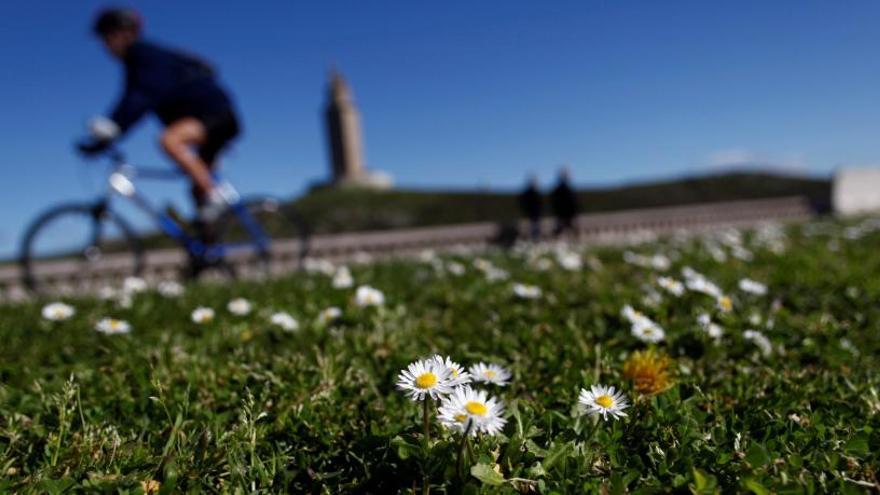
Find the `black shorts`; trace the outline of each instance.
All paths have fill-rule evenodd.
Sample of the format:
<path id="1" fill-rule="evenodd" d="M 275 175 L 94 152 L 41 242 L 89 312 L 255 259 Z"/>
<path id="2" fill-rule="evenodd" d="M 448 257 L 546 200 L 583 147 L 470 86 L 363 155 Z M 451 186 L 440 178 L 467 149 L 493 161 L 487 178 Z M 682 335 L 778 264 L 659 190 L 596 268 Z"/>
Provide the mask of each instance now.
<path id="1" fill-rule="evenodd" d="M 210 167 L 213 167 L 218 155 L 228 143 L 234 139 L 240 132 L 238 120 L 232 109 L 228 109 L 217 113 L 204 116 L 197 117 L 204 124 L 206 131 L 206 140 L 204 144 L 200 146 L 198 150 L 200 158 Z"/>

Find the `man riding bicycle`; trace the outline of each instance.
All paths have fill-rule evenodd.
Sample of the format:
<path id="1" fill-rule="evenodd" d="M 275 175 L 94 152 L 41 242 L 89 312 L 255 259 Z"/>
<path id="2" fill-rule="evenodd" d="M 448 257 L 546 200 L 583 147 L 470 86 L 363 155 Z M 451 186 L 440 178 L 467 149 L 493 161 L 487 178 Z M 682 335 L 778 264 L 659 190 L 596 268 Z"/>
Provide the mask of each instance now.
<path id="1" fill-rule="evenodd" d="M 134 10 L 112 8 L 100 12 L 93 25 L 94 33 L 101 38 L 108 52 L 123 64 L 125 71 L 125 90 L 109 116 L 96 119 L 91 124 L 91 136 L 77 145 L 82 154 L 91 155 L 103 151 L 126 132 L 146 113 L 153 112 L 165 126 L 160 139 L 161 149 L 193 180 L 192 195 L 199 209 L 199 221 L 210 223 L 222 212 L 227 202 L 222 189 L 215 182 L 211 173 L 219 154 L 239 133 L 239 123 L 230 97 L 217 83 L 212 67 L 197 57 L 160 46 L 141 38 L 142 19 Z"/>

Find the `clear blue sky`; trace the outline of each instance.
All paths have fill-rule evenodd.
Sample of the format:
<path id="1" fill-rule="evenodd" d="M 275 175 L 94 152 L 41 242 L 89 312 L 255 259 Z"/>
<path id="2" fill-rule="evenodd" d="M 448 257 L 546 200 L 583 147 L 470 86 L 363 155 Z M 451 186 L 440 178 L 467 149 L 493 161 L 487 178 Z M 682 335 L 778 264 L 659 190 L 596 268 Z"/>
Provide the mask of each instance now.
<path id="1" fill-rule="evenodd" d="M 224 83 L 234 94 L 244 118 L 245 134 L 225 163 L 226 172 L 240 190 L 291 195 L 326 175 L 327 161 L 320 116 L 328 67 L 335 63 L 350 80 L 363 115 L 368 165 L 391 172 L 402 185 L 508 188 L 519 186 L 528 172 L 536 172 L 547 185 L 561 162 L 569 163 L 579 184 L 605 184 L 698 172 L 745 162 L 826 175 L 840 165 L 880 162 L 880 58 L 879 1 L 648 1 L 348 2 L 236 2 L 216 1 L 134 1 L 145 17 L 147 37 L 200 54 L 218 66 Z M 0 255 L 11 252 L 25 223 L 50 202 L 89 196 L 98 177 L 70 152 L 88 117 L 107 110 L 120 88 L 121 69 L 88 33 L 91 17 L 104 2 L 32 0 L 0 3 L 0 145 Z M 142 162 L 160 163 L 154 122 L 136 128 L 124 147 Z M 150 193 L 182 201 L 183 186 L 149 188 Z"/>

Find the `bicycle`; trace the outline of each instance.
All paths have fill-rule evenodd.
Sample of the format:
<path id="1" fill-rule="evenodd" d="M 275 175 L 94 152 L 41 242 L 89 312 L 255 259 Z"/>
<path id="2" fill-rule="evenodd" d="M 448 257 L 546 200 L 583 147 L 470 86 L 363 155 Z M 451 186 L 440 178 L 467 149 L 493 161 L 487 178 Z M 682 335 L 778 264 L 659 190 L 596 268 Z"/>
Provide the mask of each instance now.
<path id="1" fill-rule="evenodd" d="M 302 219 L 292 208 L 269 196 L 241 197 L 228 181 L 215 172 L 214 178 L 230 204 L 212 225 L 210 235 L 188 233 L 188 227 L 171 213 L 156 210 L 139 191 L 133 181 L 137 178 L 152 180 L 179 180 L 187 177 L 183 172 L 166 168 L 137 167 L 129 163 L 121 151 L 113 146 L 104 153 L 110 163 L 106 190 L 93 201 L 61 204 L 40 214 L 26 230 L 21 246 L 19 261 L 23 285 L 34 293 L 43 293 L 55 281 L 74 275 L 85 284 L 100 280 L 102 274 L 141 276 L 145 267 L 143 240 L 126 220 L 112 208 L 112 198 L 119 197 L 128 200 L 151 218 L 159 231 L 183 249 L 189 259 L 181 275 L 191 280 L 211 270 L 216 270 L 225 276 L 235 278 L 239 273 L 229 260 L 234 257 L 237 267 L 246 267 L 257 275 L 269 276 L 270 267 L 271 231 L 288 239 L 288 251 L 293 252 L 293 265 L 298 268 L 307 254 L 309 246 L 309 229 Z M 162 244 L 158 236 L 150 236 L 147 243 Z"/>

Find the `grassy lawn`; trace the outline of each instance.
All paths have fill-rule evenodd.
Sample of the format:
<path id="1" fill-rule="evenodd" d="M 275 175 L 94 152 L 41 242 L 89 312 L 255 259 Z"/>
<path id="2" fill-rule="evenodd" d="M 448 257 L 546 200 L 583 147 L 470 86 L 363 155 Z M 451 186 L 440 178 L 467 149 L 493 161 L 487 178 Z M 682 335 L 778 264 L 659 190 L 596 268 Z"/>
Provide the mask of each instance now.
<path id="1" fill-rule="evenodd" d="M 738 492 L 779 493 L 876 491 L 880 434 L 880 304 L 880 224 L 864 220 L 847 225 L 824 223 L 653 243 L 622 249 L 563 250 L 546 247 L 351 267 L 353 287 L 333 288 L 332 276 L 312 272 L 270 282 L 187 287 L 181 296 L 164 296 L 153 290 L 108 298 L 64 298 L 76 311 L 70 318 L 53 322 L 40 315 L 45 301 L 0 308 L 0 492 L 156 492 L 425 493 L 426 483 L 432 493 Z M 466 367 L 481 362 L 500 365 L 512 374 L 508 384 L 471 383 L 503 405 L 501 432 L 478 431 L 487 410 L 472 406 L 455 424 L 438 420 L 437 401 L 416 401 L 396 386 L 402 369 L 437 352 Z M 587 402 L 627 414 L 592 414 L 579 400 L 582 389 L 597 385 L 615 386 L 624 395 L 611 397 L 601 390 Z M 364 284 L 382 291 L 383 304 L 361 307 L 355 293 Z M 289 312 L 299 327 L 288 331 L 270 320 L 277 311 Z M 233 298 L 245 298 L 252 306 L 246 315 L 236 315 L 226 306 Z M 215 317 L 196 324 L 191 314 L 198 306 L 214 309 Z M 338 306 L 340 318 L 322 322 L 322 310 Z M 129 334 L 120 322 L 96 325 L 104 316 L 126 321 Z M 435 368 L 438 386 L 453 378 Z"/>

